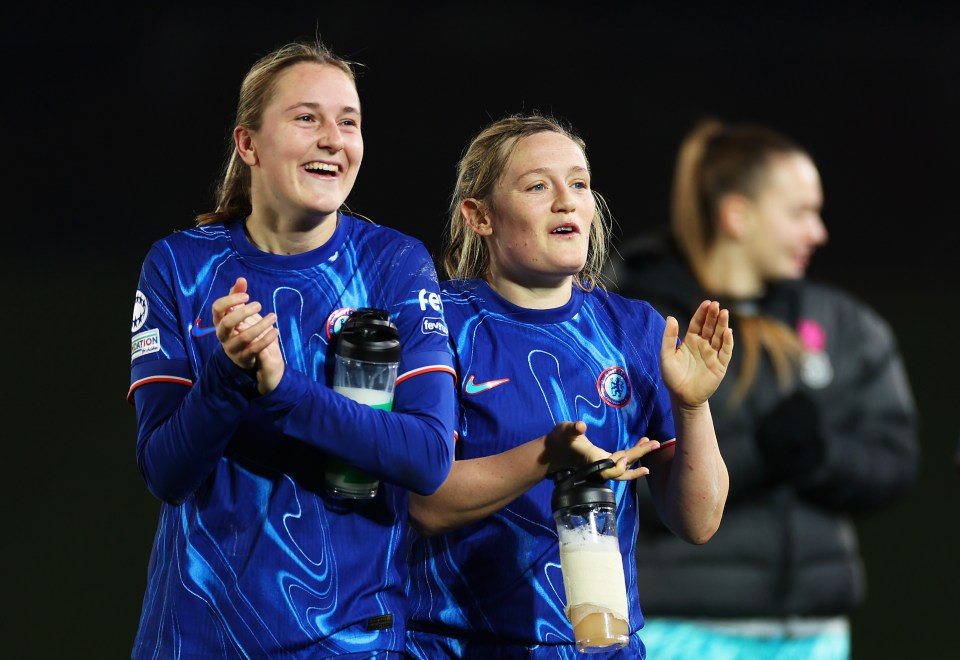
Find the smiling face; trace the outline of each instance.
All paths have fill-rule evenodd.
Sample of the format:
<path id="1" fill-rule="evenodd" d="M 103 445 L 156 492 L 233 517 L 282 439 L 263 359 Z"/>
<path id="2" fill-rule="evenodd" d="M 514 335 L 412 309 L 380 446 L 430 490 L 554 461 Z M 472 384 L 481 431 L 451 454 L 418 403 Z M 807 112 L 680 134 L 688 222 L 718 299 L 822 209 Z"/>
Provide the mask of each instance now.
<path id="1" fill-rule="evenodd" d="M 803 278 L 813 252 L 827 240 L 827 232 L 820 215 L 823 199 L 820 177 L 814 163 L 804 154 L 792 153 L 772 157 L 762 185 L 750 203 L 755 220 L 747 242 L 748 253 L 760 278 L 767 281 Z"/>
<path id="2" fill-rule="evenodd" d="M 543 132 L 520 138 L 492 195 L 476 207 L 476 213 L 464 207 L 464 213 L 473 229 L 484 238 L 491 256 L 487 278 L 494 288 L 502 293 L 511 288 L 566 290 L 568 296 L 571 278 L 584 267 L 587 255 L 590 230 L 597 204 L 590 189 L 590 176 L 585 156 L 580 147 L 566 136 L 553 132 Z M 468 200 L 464 206 L 469 207 L 475 202 Z"/>
<path id="3" fill-rule="evenodd" d="M 292 66 L 277 77 L 271 99 L 264 109 L 260 126 L 256 131 L 240 126 L 234 132 L 240 157 L 251 167 L 251 198 L 254 216 L 297 222 L 305 218 L 325 218 L 335 214 L 352 190 L 363 156 L 363 143 L 360 126 L 360 104 L 355 84 L 345 72 L 335 66 L 305 62 Z"/>

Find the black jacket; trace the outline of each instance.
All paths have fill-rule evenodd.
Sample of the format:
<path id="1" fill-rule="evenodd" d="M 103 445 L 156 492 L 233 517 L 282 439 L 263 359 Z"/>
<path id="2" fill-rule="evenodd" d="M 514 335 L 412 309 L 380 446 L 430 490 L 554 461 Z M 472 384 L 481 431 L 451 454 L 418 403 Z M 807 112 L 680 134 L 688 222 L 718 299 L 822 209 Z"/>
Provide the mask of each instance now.
<path id="1" fill-rule="evenodd" d="M 851 515 L 877 510 L 896 501 L 915 480 L 918 462 L 915 408 L 902 362 L 888 324 L 863 304 L 834 288 L 801 280 L 781 285 L 756 303 L 762 313 L 796 327 L 802 323 L 810 346 L 790 392 L 779 391 L 770 362 L 762 359 L 754 385 L 741 404 L 731 408 L 729 402 L 743 356 L 736 349 L 728 373 L 710 402 L 720 447 L 730 478 L 730 491 L 719 530 L 709 542 L 699 547 L 680 540 L 660 525 L 645 488 L 639 488 L 642 514 L 637 552 L 639 594 L 646 617 L 742 617 L 829 616 L 849 613 L 864 595 L 864 575 Z M 701 291 L 669 239 L 639 239 L 622 246 L 612 268 L 613 288 L 624 295 L 647 300 L 663 314 L 677 317 L 683 336 L 693 310 L 708 296 Z M 731 321 L 736 342 L 737 316 Z"/>

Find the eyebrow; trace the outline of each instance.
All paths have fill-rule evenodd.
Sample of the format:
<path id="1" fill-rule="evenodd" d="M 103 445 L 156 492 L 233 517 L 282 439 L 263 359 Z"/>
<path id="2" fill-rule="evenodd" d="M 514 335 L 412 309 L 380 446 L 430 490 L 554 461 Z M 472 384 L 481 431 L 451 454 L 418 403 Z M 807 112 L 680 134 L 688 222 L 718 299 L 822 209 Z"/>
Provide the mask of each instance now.
<path id="1" fill-rule="evenodd" d="M 312 110 L 319 110 L 321 107 L 320 103 L 301 101 L 292 104 L 284 110 L 288 111 L 300 107 L 306 107 Z M 361 114 L 360 109 L 352 106 L 345 106 L 340 109 L 340 114 Z"/>
<path id="2" fill-rule="evenodd" d="M 544 168 L 535 168 L 527 171 L 520 174 L 518 178 L 520 178 L 531 175 L 546 175 L 554 171 L 554 168 L 542 167 Z M 570 173 L 589 173 L 589 171 L 586 167 L 580 166 L 576 166 L 567 171 Z"/>

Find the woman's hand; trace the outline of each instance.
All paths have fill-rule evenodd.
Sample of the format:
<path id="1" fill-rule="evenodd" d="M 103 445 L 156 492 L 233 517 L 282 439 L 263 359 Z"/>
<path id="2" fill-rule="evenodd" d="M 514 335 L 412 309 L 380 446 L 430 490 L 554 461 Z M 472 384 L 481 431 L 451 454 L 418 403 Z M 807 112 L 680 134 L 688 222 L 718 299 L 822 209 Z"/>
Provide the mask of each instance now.
<path id="1" fill-rule="evenodd" d="M 279 383 L 285 368 L 278 341 L 279 331 L 274 325 L 277 319 L 276 314 L 270 313 L 265 317 L 260 316 L 262 305 L 258 301 L 248 302 L 247 281 L 241 277 L 236 280 L 228 295 L 217 299 L 213 304 L 213 317 L 217 336 L 229 358 L 244 370 L 256 370 L 259 393 L 265 394 L 273 390 Z"/>
<path id="2" fill-rule="evenodd" d="M 718 302 L 706 300 L 702 302 L 693 317 L 682 343 L 678 347 L 679 324 L 673 316 L 667 316 L 661 351 L 661 370 L 663 381 L 680 404 L 689 408 L 702 406 L 716 390 L 726 373 L 732 354 L 734 342 L 732 330 L 729 326 L 729 311 L 720 307 Z"/>
<path id="3" fill-rule="evenodd" d="M 649 471 L 646 467 L 631 467 L 643 456 L 659 448 L 660 444 L 645 437 L 640 439 L 632 448 L 611 453 L 593 444 L 586 435 L 587 425 L 582 421 L 570 422 L 559 422 L 545 438 L 545 458 L 548 463 L 548 473 L 575 466 L 588 464 L 608 458 L 615 462 L 615 466 L 601 471 L 600 476 L 606 480 L 611 479 L 625 481 L 648 475 Z"/>

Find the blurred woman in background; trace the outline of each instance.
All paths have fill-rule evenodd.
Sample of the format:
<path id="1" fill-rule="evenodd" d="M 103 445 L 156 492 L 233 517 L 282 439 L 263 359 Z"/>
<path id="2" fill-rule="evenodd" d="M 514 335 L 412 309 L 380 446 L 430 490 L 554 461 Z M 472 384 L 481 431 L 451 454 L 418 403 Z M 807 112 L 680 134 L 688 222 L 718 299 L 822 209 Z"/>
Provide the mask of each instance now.
<path id="1" fill-rule="evenodd" d="M 647 621 L 642 636 L 654 658 L 848 658 L 850 653 L 849 614 L 864 596 L 864 574 L 851 517 L 894 504 L 914 481 L 918 462 L 915 408 L 903 364 L 890 328 L 875 312 L 843 291 L 803 279 L 813 253 L 828 240 L 821 214 L 823 196 L 818 170 L 807 151 L 766 126 L 700 122 L 683 141 L 676 166 L 670 235 L 637 236 L 622 246 L 609 272 L 619 293 L 650 301 L 662 314 L 676 316 L 682 326 L 704 298 L 716 299 L 729 308 L 739 347 L 712 403 L 720 449 L 730 474 L 730 491 L 722 526 L 703 547 L 684 543 L 657 524 L 648 496 L 642 500 L 637 552 L 638 584 Z"/>

